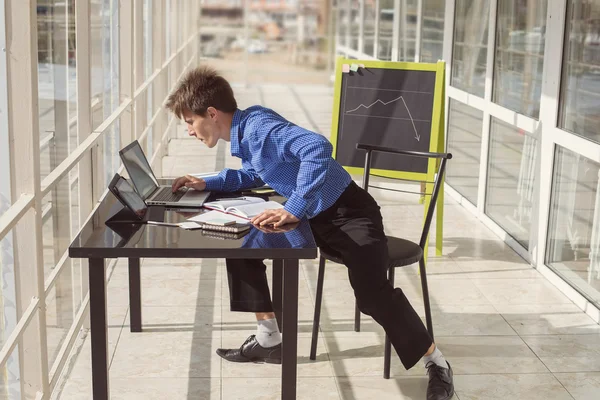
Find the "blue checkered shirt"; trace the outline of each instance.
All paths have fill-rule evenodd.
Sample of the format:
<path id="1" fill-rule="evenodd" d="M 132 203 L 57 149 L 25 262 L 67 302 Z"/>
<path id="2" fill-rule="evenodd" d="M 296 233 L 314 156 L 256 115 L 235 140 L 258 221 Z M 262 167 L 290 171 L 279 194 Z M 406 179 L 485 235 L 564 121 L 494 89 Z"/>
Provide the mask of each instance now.
<path id="1" fill-rule="evenodd" d="M 272 110 L 259 106 L 254 106 L 244 110 L 235 110 L 231 128 L 231 155 L 242 159 L 242 170 L 225 169 L 214 177 L 205 178 L 208 191 L 236 191 L 258 187 L 266 183 L 277 192 L 288 199 L 284 206 L 286 210 L 298 218 L 312 218 L 333 205 L 351 181 L 350 175 L 332 157 L 332 145 L 325 137 L 295 125 Z"/>

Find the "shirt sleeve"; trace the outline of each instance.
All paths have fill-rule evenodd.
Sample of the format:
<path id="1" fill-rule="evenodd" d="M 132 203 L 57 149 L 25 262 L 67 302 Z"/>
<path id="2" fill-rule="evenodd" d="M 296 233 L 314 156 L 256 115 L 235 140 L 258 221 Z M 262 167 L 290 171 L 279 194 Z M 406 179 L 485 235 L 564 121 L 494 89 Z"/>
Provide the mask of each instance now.
<path id="1" fill-rule="evenodd" d="M 279 159 L 285 161 L 300 161 L 299 173 L 296 179 L 296 188 L 286 202 L 284 209 L 299 219 L 304 217 L 308 208 L 320 195 L 328 172 L 333 146 L 326 138 L 321 135 L 297 126 L 286 121 L 272 124 L 265 123 L 269 129 L 269 134 L 263 137 L 262 148 L 270 154 L 276 153 Z"/>
<path id="2" fill-rule="evenodd" d="M 256 172 L 249 166 L 245 165 L 243 162 L 242 169 L 236 170 L 227 168 L 223 170 L 216 176 L 204 178 L 206 185 L 206 190 L 212 191 L 233 192 L 262 186 L 264 183 Z"/>

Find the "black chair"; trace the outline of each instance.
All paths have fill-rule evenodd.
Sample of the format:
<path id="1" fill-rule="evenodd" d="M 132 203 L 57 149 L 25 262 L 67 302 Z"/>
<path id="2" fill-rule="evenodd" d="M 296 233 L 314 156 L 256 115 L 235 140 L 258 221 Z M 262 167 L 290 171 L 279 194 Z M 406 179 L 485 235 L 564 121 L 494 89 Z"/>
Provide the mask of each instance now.
<path id="1" fill-rule="evenodd" d="M 389 265 L 388 276 L 390 283 L 394 285 L 395 268 L 406 266 L 419 262 L 419 266 L 424 302 L 427 328 L 432 338 L 434 338 L 427 282 L 424 252 L 435 207 L 445 170 L 447 160 L 453 158 L 451 153 L 438 153 L 407 151 L 384 147 L 361 144 L 356 144 L 357 149 L 366 150 L 364 174 L 362 188 L 368 191 L 372 152 L 374 151 L 414 157 L 441 159 L 434 184 L 432 193 L 424 193 L 431 197 L 419 243 L 387 235 L 389 255 Z M 341 264 L 344 262 L 338 257 L 321 251 L 320 256 L 311 346 L 310 359 L 315 361 L 318 336 L 325 268 L 326 260 Z M 384 366 L 384 378 L 388 380 L 390 376 L 391 344 L 386 334 L 385 343 Z M 360 311 L 357 304 L 355 304 L 355 323 L 354 327 L 356 332 L 360 332 Z"/>

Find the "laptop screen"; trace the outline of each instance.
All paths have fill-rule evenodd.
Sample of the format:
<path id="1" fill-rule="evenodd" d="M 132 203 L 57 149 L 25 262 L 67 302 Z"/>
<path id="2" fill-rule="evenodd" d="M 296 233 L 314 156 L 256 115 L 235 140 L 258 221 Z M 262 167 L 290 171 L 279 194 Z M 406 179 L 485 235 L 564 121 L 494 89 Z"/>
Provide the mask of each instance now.
<path id="1" fill-rule="evenodd" d="M 159 186 L 153 174 L 150 166 L 138 142 L 137 141 L 126 147 L 121 153 L 121 158 L 136 189 L 141 196 L 145 199 Z"/>
<path id="2" fill-rule="evenodd" d="M 145 214 L 147 210 L 147 206 L 144 201 L 141 197 L 134 189 L 125 179 L 121 178 L 117 182 L 115 186 L 121 200 L 126 203 L 127 207 L 133 212 L 141 219 Z"/>

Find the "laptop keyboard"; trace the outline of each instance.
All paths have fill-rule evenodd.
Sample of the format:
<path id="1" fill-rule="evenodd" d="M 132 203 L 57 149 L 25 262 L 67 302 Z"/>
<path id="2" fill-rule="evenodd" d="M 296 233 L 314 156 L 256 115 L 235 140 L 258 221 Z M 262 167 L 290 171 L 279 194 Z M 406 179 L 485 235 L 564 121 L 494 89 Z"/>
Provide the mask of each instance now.
<path id="1" fill-rule="evenodd" d="M 182 190 L 178 190 L 177 192 L 173 193 L 171 187 L 162 187 L 159 191 L 150 201 L 157 202 L 176 202 L 180 199 L 185 195 L 186 191 Z"/>

